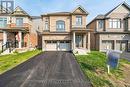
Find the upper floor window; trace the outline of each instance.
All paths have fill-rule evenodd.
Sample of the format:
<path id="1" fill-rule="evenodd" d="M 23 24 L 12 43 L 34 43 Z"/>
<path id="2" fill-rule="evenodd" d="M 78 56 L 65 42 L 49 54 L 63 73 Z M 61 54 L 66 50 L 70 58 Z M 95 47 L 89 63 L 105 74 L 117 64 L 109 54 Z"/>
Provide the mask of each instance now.
<path id="1" fill-rule="evenodd" d="M 109 28 L 121 28 L 121 20 L 119 19 L 109 19 Z"/>
<path id="2" fill-rule="evenodd" d="M 23 18 L 16 18 L 16 26 L 23 26 Z"/>
<path id="3" fill-rule="evenodd" d="M 104 27 L 104 21 L 103 20 L 99 20 L 98 23 L 98 28 L 101 29 Z"/>
<path id="4" fill-rule="evenodd" d="M 65 22 L 61 20 L 57 21 L 56 22 L 56 27 L 57 31 L 65 31 Z"/>
<path id="5" fill-rule="evenodd" d="M 82 24 L 82 16 L 76 16 L 76 24 L 77 26 L 81 26 Z"/>
<path id="6" fill-rule="evenodd" d="M 45 22 L 45 30 L 49 30 L 48 26 L 48 22 Z"/>
<path id="7" fill-rule="evenodd" d="M 7 27 L 7 18 L 0 18 L 0 27 L 2 28 Z"/>

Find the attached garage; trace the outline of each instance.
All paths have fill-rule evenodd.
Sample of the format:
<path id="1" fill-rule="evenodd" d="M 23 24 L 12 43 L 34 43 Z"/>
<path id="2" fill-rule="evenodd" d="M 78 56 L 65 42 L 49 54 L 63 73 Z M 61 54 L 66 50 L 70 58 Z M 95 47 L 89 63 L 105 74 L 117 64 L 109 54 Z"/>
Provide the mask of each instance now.
<path id="1" fill-rule="evenodd" d="M 46 41 L 45 40 L 46 44 L 45 50 L 48 51 L 70 51 L 71 50 L 71 46 L 70 41 Z"/>
<path id="2" fill-rule="evenodd" d="M 102 51 L 106 51 L 108 49 L 112 49 L 113 51 L 114 47 L 114 41 L 112 40 L 102 40 Z"/>

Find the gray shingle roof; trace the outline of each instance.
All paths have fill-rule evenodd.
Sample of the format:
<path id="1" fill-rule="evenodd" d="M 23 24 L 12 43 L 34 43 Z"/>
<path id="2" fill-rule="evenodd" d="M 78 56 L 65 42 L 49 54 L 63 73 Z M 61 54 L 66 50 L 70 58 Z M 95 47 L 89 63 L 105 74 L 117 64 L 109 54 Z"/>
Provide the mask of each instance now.
<path id="1" fill-rule="evenodd" d="M 130 7 L 125 1 L 123 2 L 111 10 L 107 13 L 104 15 L 107 16 L 108 15 L 113 11 L 119 7 L 123 5 L 128 9 L 130 10 Z"/>
<path id="2" fill-rule="evenodd" d="M 101 14 L 95 17 L 97 18 L 94 19 L 105 19 L 107 17 L 105 15 L 101 15 Z"/>
<path id="3" fill-rule="evenodd" d="M 61 14 L 70 14 L 70 12 L 55 12 L 53 13 L 48 13 L 45 15 L 50 15 Z"/>
<path id="4" fill-rule="evenodd" d="M 103 15 L 101 14 L 95 17 L 91 22 L 87 24 L 87 26 L 93 22 L 95 20 L 109 18 L 107 16 L 113 11 L 119 7 L 123 5 L 128 9 L 130 10 L 130 7 L 125 1 L 123 2 L 111 10 L 105 14 Z M 129 13 L 126 17 L 126 18 L 130 17 L 130 15 Z"/>

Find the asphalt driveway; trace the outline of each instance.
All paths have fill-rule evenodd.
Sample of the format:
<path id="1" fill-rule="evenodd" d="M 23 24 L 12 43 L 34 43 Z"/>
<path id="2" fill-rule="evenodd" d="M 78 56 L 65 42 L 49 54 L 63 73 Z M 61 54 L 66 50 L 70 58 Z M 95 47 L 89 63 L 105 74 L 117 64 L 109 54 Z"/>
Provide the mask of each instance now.
<path id="1" fill-rule="evenodd" d="M 13 69 L 1 75 L 0 76 L 0 87 L 91 87 L 90 83 L 85 77 L 79 66 L 76 61 L 73 54 L 69 52 L 45 52 L 39 55 L 34 57 L 20 65 Z"/>

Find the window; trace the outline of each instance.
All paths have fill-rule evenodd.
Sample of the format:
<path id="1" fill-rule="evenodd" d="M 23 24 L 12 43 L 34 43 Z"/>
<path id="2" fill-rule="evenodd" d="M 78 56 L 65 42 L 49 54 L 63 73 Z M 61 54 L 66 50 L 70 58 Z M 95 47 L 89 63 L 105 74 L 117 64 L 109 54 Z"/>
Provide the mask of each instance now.
<path id="1" fill-rule="evenodd" d="M 121 28 L 121 20 L 119 19 L 110 19 L 109 22 L 109 27 L 112 28 Z"/>
<path id="2" fill-rule="evenodd" d="M 101 29 L 104 27 L 104 21 L 103 20 L 99 20 L 98 23 L 98 28 Z"/>
<path id="3" fill-rule="evenodd" d="M 48 22 L 45 22 L 45 30 L 49 30 L 48 26 Z"/>
<path id="4" fill-rule="evenodd" d="M 57 31 L 65 31 L 65 22 L 61 20 L 60 20 L 56 22 L 56 27 Z"/>
<path id="5" fill-rule="evenodd" d="M 82 24 L 82 16 L 76 16 L 76 24 L 77 26 L 81 26 Z"/>
<path id="6" fill-rule="evenodd" d="M 0 18 L 0 27 L 2 28 L 7 27 L 7 18 Z"/>
<path id="7" fill-rule="evenodd" d="M 23 18 L 16 18 L 16 26 L 23 26 Z"/>
<path id="8" fill-rule="evenodd" d="M 52 43 L 52 41 L 45 41 L 48 43 Z"/>

